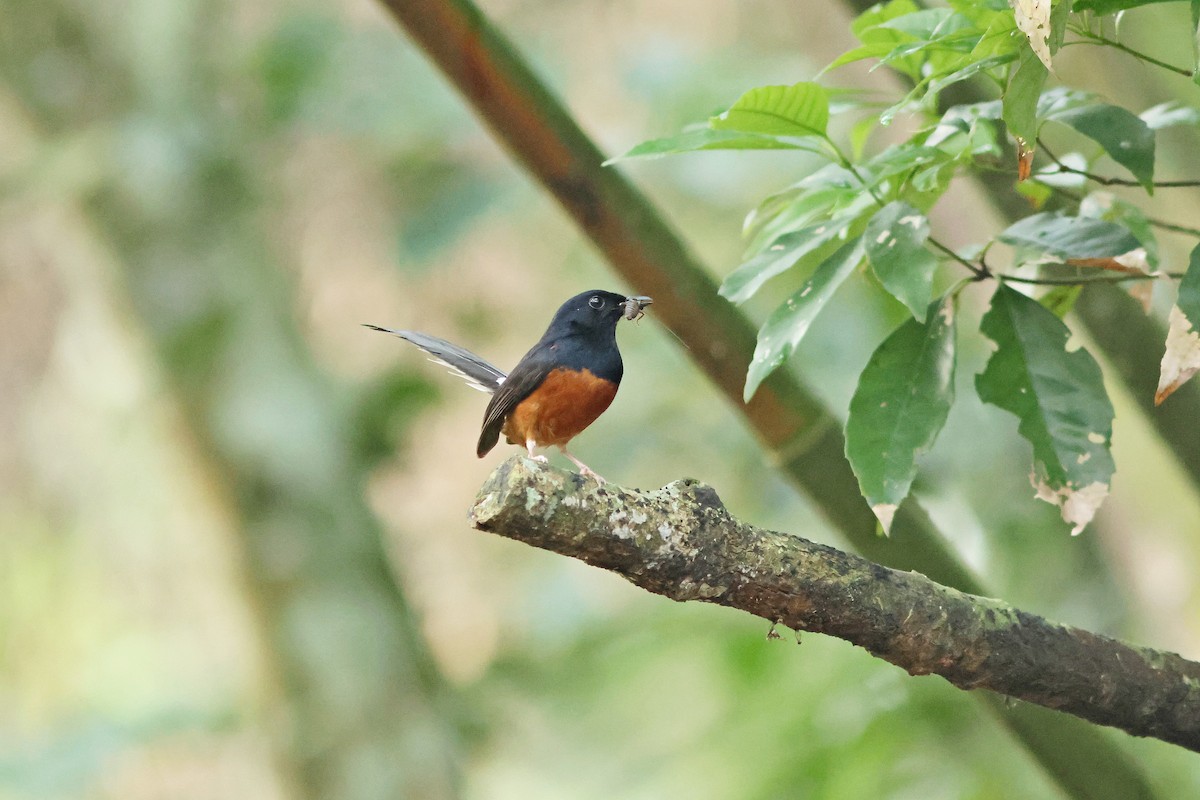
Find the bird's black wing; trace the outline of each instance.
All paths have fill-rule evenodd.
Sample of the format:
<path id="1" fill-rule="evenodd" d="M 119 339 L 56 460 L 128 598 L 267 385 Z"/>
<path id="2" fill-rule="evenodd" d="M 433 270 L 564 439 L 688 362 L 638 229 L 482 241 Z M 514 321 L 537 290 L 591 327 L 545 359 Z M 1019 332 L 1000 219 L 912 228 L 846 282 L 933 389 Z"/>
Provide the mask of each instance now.
<path id="1" fill-rule="evenodd" d="M 443 365 L 464 379 L 472 388 L 489 393 L 496 393 L 503 385 L 507 377 L 505 373 L 477 355 L 448 341 L 420 332 L 404 330 L 394 330 L 366 324 L 365 327 L 397 336 L 417 346 L 432 356 L 432 360 Z"/>
<path id="2" fill-rule="evenodd" d="M 505 420 L 519 404 L 533 393 L 556 367 L 562 366 L 560 362 L 550 357 L 550 353 L 540 344 L 524 356 L 493 395 L 487 407 L 477 448 L 477 455 L 482 457 L 496 445 Z"/>

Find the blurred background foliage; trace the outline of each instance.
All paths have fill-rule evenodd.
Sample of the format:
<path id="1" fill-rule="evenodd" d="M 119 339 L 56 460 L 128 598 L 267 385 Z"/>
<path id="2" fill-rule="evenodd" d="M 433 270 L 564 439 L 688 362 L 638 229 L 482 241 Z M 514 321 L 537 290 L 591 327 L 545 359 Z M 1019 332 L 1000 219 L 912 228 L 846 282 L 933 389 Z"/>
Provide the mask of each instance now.
<path id="1" fill-rule="evenodd" d="M 394 340 L 361 329 L 359 322 L 423 329 L 465 344 L 504 366 L 515 363 L 563 297 L 588 287 L 619 287 L 554 205 L 522 176 L 378 7 L 368 0 L 228 2 L 221 0 L 0 0 L 0 718 L 0 798 L 658 798 L 996 798 L 1061 796 L 1030 758 L 971 701 L 936 678 L 913 679 L 843 643 L 814 636 L 767 641 L 762 621 L 703 605 L 675 606 L 580 564 L 469 531 L 464 512 L 499 454 L 479 462 L 471 452 L 484 400 Z M 920 495 L 966 559 L 1011 601 L 1037 614 L 1200 657 L 1200 511 L 1195 492 L 1129 399 L 1117 394 L 1115 494 L 1086 535 L 1070 540 L 1053 508 L 1030 499 L 1027 447 L 1001 411 L 960 402 L 925 468 Z M 487 7 L 609 153 L 712 113 L 752 85 L 806 79 L 850 44 L 842 6 L 753 2 L 607 2 L 498 0 Z M 577 442 L 576 452 L 612 481 L 651 488 L 688 474 L 711 483 L 742 519 L 840 544 L 805 502 L 775 477 L 744 428 L 651 315 L 620 330 L 628 377 L 611 412 Z M 707 154 L 629 167 L 718 276 L 738 262 L 740 217 L 763 196 L 806 172 L 799 156 Z M 806 339 L 794 366 L 832 407 L 844 410 L 861 366 L 902 310 L 863 287 L 846 286 Z M 1165 797 L 1200 796 L 1200 762 L 1179 748 L 1109 733 L 1135 755 Z M 1171 96 L 1150 71 L 1114 56 L 1067 52 L 1060 68 L 1088 74 L 1085 88 Z M 952 244 L 997 226 L 985 204 L 965 187 L 934 216 Z M 1131 34 L 1152 39 L 1179 11 L 1170 8 Z M 795 287 L 778 285 L 750 305 L 760 313 Z M 987 355 L 981 348 L 961 364 L 959 379 L 969 382 Z M 1195 200 L 1172 199 L 1174 216 L 1196 218 Z M 865 67 L 845 80 L 888 87 Z M 1182 143 L 1159 163 L 1190 165 Z"/>

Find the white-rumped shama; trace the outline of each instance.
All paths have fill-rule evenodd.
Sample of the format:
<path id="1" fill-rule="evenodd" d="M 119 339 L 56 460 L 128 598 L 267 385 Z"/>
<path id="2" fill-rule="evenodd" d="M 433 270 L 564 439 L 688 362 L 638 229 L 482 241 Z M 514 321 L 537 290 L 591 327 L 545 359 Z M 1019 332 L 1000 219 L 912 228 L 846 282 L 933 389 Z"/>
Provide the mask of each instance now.
<path id="1" fill-rule="evenodd" d="M 559 308 L 542 337 L 507 374 L 468 350 L 441 339 L 420 332 L 389 329 L 371 325 L 367 327 L 404 338 L 467 380 L 474 387 L 491 394 L 477 446 L 477 454 L 480 458 L 494 448 L 502 432 L 510 444 L 523 444 L 531 457 L 544 462 L 546 457 L 534 455 L 537 447 L 556 446 L 586 475 L 604 480 L 566 449 L 566 444 L 598 418 L 612 404 L 623 374 L 623 364 L 616 340 L 616 326 L 621 318 L 638 319 L 652 300 L 644 296 L 629 297 L 597 289 L 574 296 Z"/>

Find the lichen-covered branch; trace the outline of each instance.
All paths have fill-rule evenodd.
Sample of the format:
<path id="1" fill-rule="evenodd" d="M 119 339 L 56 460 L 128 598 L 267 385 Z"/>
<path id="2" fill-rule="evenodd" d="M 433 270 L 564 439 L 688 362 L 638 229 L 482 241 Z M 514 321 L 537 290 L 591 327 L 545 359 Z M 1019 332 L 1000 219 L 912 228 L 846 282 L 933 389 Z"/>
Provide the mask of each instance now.
<path id="1" fill-rule="evenodd" d="M 1132 646 L 1110 638 L 1052 622 L 995 600 L 971 595 L 937 584 L 919 573 L 896 571 L 848 553 L 795 536 L 756 528 L 731 517 L 712 488 L 692 480 L 678 481 L 655 491 L 637 491 L 597 482 L 517 456 L 501 465 L 484 485 L 471 512 L 475 527 L 576 558 L 617 573 L 642 588 L 678 601 L 700 600 L 737 608 L 797 630 L 825 633 L 852 642 L 916 675 L 935 674 L 964 689 L 984 688 L 1142 736 L 1154 737 L 1200 752 L 1200 664 L 1170 653 Z"/>

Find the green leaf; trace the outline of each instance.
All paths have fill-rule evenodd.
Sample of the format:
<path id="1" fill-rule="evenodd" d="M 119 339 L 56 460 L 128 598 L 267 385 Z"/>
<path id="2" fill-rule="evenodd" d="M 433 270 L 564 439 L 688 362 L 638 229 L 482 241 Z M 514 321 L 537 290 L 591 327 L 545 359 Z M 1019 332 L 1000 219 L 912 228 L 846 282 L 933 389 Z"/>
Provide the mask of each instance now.
<path id="1" fill-rule="evenodd" d="M 874 180 L 871 182 L 876 183 L 881 179 L 935 163 L 948 161 L 949 156 L 946 152 L 934 147 L 929 147 L 911 142 L 890 146 L 871 159 L 864 165 L 866 170 Z"/>
<path id="2" fill-rule="evenodd" d="M 684 131 L 676 135 L 652 140 L 637 145 L 623 154 L 604 161 L 605 166 L 622 161 L 637 158 L 656 158 L 674 154 L 708 150 L 802 149 L 812 151 L 813 149 L 794 142 L 784 141 L 773 136 L 714 130 L 704 127 Z"/>
<path id="3" fill-rule="evenodd" d="M 818 186 L 810 189 L 791 189 L 788 195 L 767 198 L 760 206 L 749 213 L 743 224 L 743 234 L 748 240 L 747 254 L 755 254 L 761 252 L 783 236 L 821 219 L 831 217 L 835 208 L 854 197 L 852 190 L 838 186 Z"/>
<path id="4" fill-rule="evenodd" d="M 1178 292 L 1177 305 L 1188 319 L 1197 325 L 1197 329 L 1200 330 L 1200 244 L 1191 251 L 1188 267 L 1180 284 Z"/>
<path id="5" fill-rule="evenodd" d="M 938 259 L 924 246 L 929 234 L 928 218 L 910 204 L 898 201 L 890 203 L 876 213 L 868 223 L 863 237 L 867 256 L 873 271 L 885 289 L 908 307 L 918 320 L 923 320 L 932 298 L 933 273 Z"/>
<path id="6" fill-rule="evenodd" d="M 973 57 L 981 59 L 999 55 L 1010 55 L 1016 57 L 1018 50 L 1018 38 L 1012 34 L 1016 29 L 1014 16 L 1008 10 L 1006 5 L 1005 12 L 976 9 L 981 15 L 981 22 L 986 26 L 982 35 L 971 53 Z"/>
<path id="7" fill-rule="evenodd" d="M 1039 303 L 1061 320 L 1072 310 L 1083 288 L 1082 284 L 1053 286 L 1045 294 L 1038 298 Z"/>
<path id="8" fill-rule="evenodd" d="M 755 352 L 748 371 L 744 392 L 744 400 L 748 403 L 764 379 L 786 362 L 809 328 L 812 322 L 836 290 L 859 264 L 863 256 L 861 237 L 856 237 L 844 245 L 820 264 L 809 279 L 786 301 L 771 314 L 759 331 Z"/>
<path id="9" fill-rule="evenodd" d="M 1059 86 L 1045 90 L 1038 100 L 1036 113 L 1043 118 L 1052 117 L 1072 109 L 1099 102 L 1096 95 L 1090 92 Z"/>
<path id="10" fill-rule="evenodd" d="M 1064 41 L 1068 23 L 1072 8 L 1072 0 L 1058 0 L 1052 8 L 1050 19 L 1051 30 L 1048 43 L 1051 54 L 1055 54 L 1061 47 Z"/>
<path id="11" fill-rule="evenodd" d="M 1037 109 L 1042 87 L 1049 72 L 1025 41 L 1020 48 L 1018 59 L 1011 71 L 1008 85 L 1003 97 L 1003 119 L 1012 135 L 1031 145 L 1036 139 L 1037 133 Z"/>
<path id="12" fill-rule="evenodd" d="M 971 134 L 980 124 L 992 124 L 1001 119 L 1002 107 L 1000 101 L 990 101 L 983 103 L 953 106 L 944 115 L 930 133 L 924 144 L 933 147 L 938 146 L 956 134 Z"/>
<path id="13" fill-rule="evenodd" d="M 981 399 L 1017 415 L 1020 434 L 1033 445 L 1034 468 L 1031 479 L 1039 498 L 1058 505 L 1064 520 L 1073 525 L 1073 535 L 1082 531 L 1106 496 L 1115 467 L 1110 450 L 1113 409 L 1104 388 L 1100 368 L 1090 354 L 1082 348 L 1067 352 L 1068 329 L 1052 312 L 1006 285 L 999 286 L 982 321 L 980 330 L 998 346 L 983 372 L 976 376 L 976 389 Z"/>
<path id="14" fill-rule="evenodd" d="M 892 0 L 888 2 L 870 7 L 856 18 L 851 24 L 851 31 L 862 42 L 863 46 L 843 55 L 822 71 L 827 71 L 843 64 L 869 57 L 880 57 L 890 52 L 897 45 L 912 38 L 898 31 L 883 27 L 883 23 L 910 14 L 919 13 L 920 9 L 912 0 Z M 922 63 L 920 57 L 911 57 L 894 64 L 893 67 L 916 80 Z"/>
<path id="15" fill-rule="evenodd" d="M 1073 9 L 1076 13 L 1090 11 L 1099 15 L 1107 15 L 1143 6 L 1165 2 L 1169 2 L 1172 0 L 1075 0 Z"/>
<path id="16" fill-rule="evenodd" d="M 939 92 L 946 87 L 955 83 L 967 80 L 984 71 L 1008 64 L 1016 58 L 1016 54 L 1004 53 L 973 61 L 960 68 L 943 75 L 930 81 L 927 91 L 933 93 Z"/>
<path id="17" fill-rule="evenodd" d="M 752 89 L 744 94 L 724 113 L 711 119 L 709 123 L 714 130 L 736 131 L 747 133 L 800 137 L 811 136 L 825 137 L 829 116 L 829 101 L 826 91 L 816 83 L 802 82 L 789 86 L 768 86 Z"/>
<path id="18" fill-rule="evenodd" d="M 1159 404 L 1200 370 L 1200 244 L 1191 251 L 1188 269 L 1180 283 L 1177 300 L 1169 315 L 1169 326 L 1164 353 L 1160 367 L 1160 379 L 1155 398 L 1155 405 Z"/>
<path id="19" fill-rule="evenodd" d="M 1068 125 L 1080 133 L 1098 143 L 1112 159 L 1128 169 L 1147 191 L 1152 193 L 1155 151 L 1155 133 L 1140 117 L 1121 107 L 1104 104 L 1089 104 L 1051 115 L 1049 119 Z"/>
<path id="20" fill-rule="evenodd" d="M 851 160 L 857 162 L 863 159 L 868 141 L 878 127 L 877 119 L 870 117 L 865 117 L 854 124 L 850 132 L 851 152 Z"/>
<path id="21" fill-rule="evenodd" d="M 878 347 L 861 375 L 851 403 L 845 431 L 846 453 L 864 496 L 887 533 L 896 509 L 908 494 L 915 474 L 917 456 L 929 450 L 945 423 L 954 395 L 955 342 L 954 299 L 949 295 L 929 306 L 926 324 L 910 318 Z"/>
<path id="22" fill-rule="evenodd" d="M 861 41 L 865 41 L 864 37 L 887 21 L 906 15 L 920 12 L 920 7 L 912 0 L 892 0 L 888 2 L 871 6 L 852 21 L 851 30 Z"/>
<path id="23" fill-rule="evenodd" d="M 875 43 L 862 45 L 842 54 L 822 70 L 822 74 L 842 66 L 869 58 L 879 58 L 893 51 L 895 45 L 890 42 L 877 42 Z"/>
<path id="24" fill-rule="evenodd" d="M 945 8 L 929 8 L 898 16 L 880 23 L 879 27 L 886 28 L 908 34 L 916 39 L 927 41 L 967 28 L 973 27 L 970 20 Z"/>
<path id="25" fill-rule="evenodd" d="M 1052 188 L 1040 180 L 1034 179 L 1022 181 L 1016 184 L 1015 189 L 1021 195 L 1029 200 L 1030 206 L 1034 209 L 1041 209 L 1054 195 Z"/>
<path id="26" fill-rule="evenodd" d="M 1160 264 L 1158 240 L 1154 227 L 1141 207 L 1104 191 L 1097 191 L 1085 196 L 1079 205 L 1079 216 L 1105 220 L 1117 223 L 1128 229 L 1137 239 L 1146 252 L 1148 266 L 1156 270 Z"/>
<path id="27" fill-rule="evenodd" d="M 1191 0 L 1190 4 L 1191 18 L 1191 26 L 1193 50 L 1193 82 L 1200 85 L 1200 0 Z"/>
<path id="28" fill-rule="evenodd" d="M 727 276 L 719 291 L 722 296 L 735 303 L 743 302 L 754 294 L 767 281 L 794 266 L 800 259 L 839 236 L 852 223 L 852 219 L 821 221 L 784 235 L 776 240 L 764 250 L 748 260 Z"/>
<path id="29" fill-rule="evenodd" d="M 910 183 L 915 192 L 932 194 L 934 201 L 944 194 L 955 174 L 955 165 L 948 162 L 920 169 L 912 177 Z M 932 206 L 932 200 L 927 203 L 926 207 Z M 907 199 L 914 199 L 910 193 Z"/>
<path id="30" fill-rule="evenodd" d="M 1027 247 L 1065 259 L 1094 258 L 1105 258 L 1123 254 L 1139 247 L 1139 241 L 1128 229 L 1117 223 L 1081 217 L 1070 217 L 1055 213 L 1039 213 L 1018 221 L 996 237 L 1001 241 L 1011 245 Z"/>

